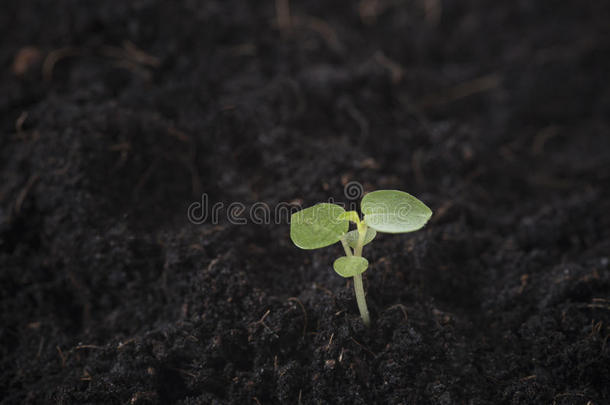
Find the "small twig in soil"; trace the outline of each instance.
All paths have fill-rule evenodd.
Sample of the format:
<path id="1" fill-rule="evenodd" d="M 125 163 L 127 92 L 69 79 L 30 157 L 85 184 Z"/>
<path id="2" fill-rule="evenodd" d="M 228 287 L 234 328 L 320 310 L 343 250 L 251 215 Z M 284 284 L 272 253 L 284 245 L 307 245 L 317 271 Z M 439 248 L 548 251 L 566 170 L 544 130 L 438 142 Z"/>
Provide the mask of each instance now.
<path id="1" fill-rule="evenodd" d="M 126 61 L 140 69 L 142 68 L 138 66 L 146 66 L 154 68 L 161 66 L 161 61 L 158 57 L 151 55 L 140 49 L 131 41 L 124 41 L 121 47 L 105 45 L 101 49 L 101 54 L 106 57 L 114 59 L 118 61 Z"/>
<path id="2" fill-rule="evenodd" d="M 523 274 L 520 278 L 521 284 L 518 292 L 519 294 L 523 293 L 523 292 L 526 287 L 528 283 L 529 278 L 529 274 Z"/>
<path id="3" fill-rule="evenodd" d="M 169 127 L 167 131 L 169 135 L 189 145 L 188 154 L 185 158 L 181 159 L 181 161 L 191 173 L 191 184 L 193 195 L 200 195 L 202 191 L 201 177 L 197 168 L 196 161 L 197 153 L 197 149 L 193 139 L 182 131 L 174 127 Z"/>
<path id="4" fill-rule="evenodd" d="M 266 317 L 270 314 L 270 310 L 268 309 L 263 315 L 260 320 L 255 323 L 263 323 Z"/>
<path id="5" fill-rule="evenodd" d="M 437 26 L 440 20 L 442 12 L 442 5 L 441 0 L 424 0 L 424 9 L 425 19 L 427 23 L 433 26 Z"/>
<path id="6" fill-rule="evenodd" d="M 602 309 L 610 310 L 610 305 L 594 304 L 587 304 L 586 306 L 589 308 L 593 308 Z"/>
<path id="7" fill-rule="evenodd" d="M 251 56 L 256 54 L 257 50 L 257 46 L 252 43 L 247 42 L 236 45 L 227 47 L 223 47 L 220 49 L 226 49 L 232 54 L 236 56 Z"/>
<path id="8" fill-rule="evenodd" d="M 37 353 L 36 358 L 39 359 L 42 353 L 43 347 L 44 347 L 45 337 L 43 336 L 41 336 Z"/>
<path id="9" fill-rule="evenodd" d="M 22 111 L 18 118 L 16 119 L 15 124 L 15 128 L 17 135 L 20 135 L 23 131 L 23 126 L 28 116 L 28 112 L 26 111 Z"/>
<path id="10" fill-rule="evenodd" d="M 274 335 L 275 337 L 279 337 L 270 327 L 266 325 L 264 321 L 266 317 L 270 314 L 270 310 L 268 309 L 259 321 L 254 322 L 250 324 L 252 326 L 260 324 L 261 325 L 270 333 Z"/>
<path id="11" fill-rule="evenodd" d="M 446 214 L 449 210 L 454 204 L 452 201 L 445 201 L 436 211 L 436 212 L 431 219 L 431 223 L 438 223 Z"/>
<path id="12" fill-rule="evenodd" d="M 132 194 L 132 198 L 137 199 L 138 196 L 141 190 L 145 185 L 153 173 L 160 159 L 156 159 L 146 170 L 143 174 L 140 179 L 135 186 L 133 191 Z"/>
<path id="13" fill-rule="evenodd" d="M 446 104 L 462 99 L 475 94 L 495 89 L 501 84 L 501 75 L 493 73 L 475 79 L 458 84 L 439 93 L 424 97 L 420 104 L 424 107 L 428 107 Z"/>
<path id="14" fill-rule="evenodd" d="M 295 16 L 293 19 L 295 26 L 301 26 L 309 29 L 319 34 L 326 42 L 329 47 L 334 51 L 339 52 L 343 50 L 343 47 L 334 29 L 325 21 L 319 18 L 311 16 Z"/>
<path id="15" fill-rule="evenodd" d="M 66 364 L 66 357 L 59 346 L 60 345 L 56 345 L 56 350 L 57 350 L 61 360 L 61 367 L 64 368 Z"/>
<path id="16" fill-rule="evenodd" d="M 119 142 L 121 143 L 114 144 L 109 147 L 108 150 L 113 151 L 126 152 L 130 150 L 131 148 L 131 144 L 128 142 Z"/>
<path id="17" fill-rule="evenodd" d="M 29 192 L 39 178 L 39 174 L 35 174 L 30 176 L 26 184 L 19 194 L 16 200 L 15 205 L 15 213 L 18 214 L 21 212 L 22 206 Z"/>
<path id="18" fill-rule="evenodd" d="M 72 163 L 73 159 L 76 154 L 77 149 L 72 149 L 69 154 L 67 159 L 65 159 L 65 164 L 57 169 L 56 169 L 51 172 L 53 175 L 60 176 L 65 175 L 68 171 L 69 170 Z M 36 135 L 39 132 L 35 131 Z"/>
<path id="19" fill-rule="evenodd" d="M 135 338 L 131 338 L 123 342 L 119 342 L 119 344 L 117 346 L 117 350 L 120 350 L 127 345 L 134 342 L 135 340 Z"/>
<path id="20" fill-rule="evenodd" d="M 192 138 L 183 132 L 174 127 L 168 127 L 167 131 L 169 135 L 176 138 L 182 142 L 186 143 L 187 144 L 191 144 L 192 142 Z"/>
<path id="21" fill-rule="evenodd" d="M 83 376 L 80 377 L 80 380 L 83 381 L 91 381 L 92 379 L 92 377 L 89 372 L 85 369 L 83 371 Z"/>
<path id="22" fill-rule="evenodd" d="M 292 25 L 290 11 L 290 5 L 289 0 L 275 0 L 276 11 L 277 25 L 281 32 L 284 33 L 290 29 Z"/>
<path id="23" fill-rule="evenodd" d="M 551 125 L 544 128 L 537 133 L 532 142 L 531 151 L 533 155 L 539 155 L 543 153 L 544 147 L 549 140 L 556 136 L 560 133 L 558 125 Z"/>
<path id="24" fill-rule="evenodd" d="M 400 64 L 392 60 L 385 55 L 382 50 L 378 50 L 374 55 L 374 59 L 382 66 L 387 69 L 390 73 L 391 80 L 393 84 L 398 84 L 402 79 L 404 75 L 404 70 Z"/>
<path id="25" fill-rule="evenodd" d="M 332 333 L 330 337 L 329 341 L 326 347 L 326 351 L 328 351 L 330 348 L 330 346 L 332 343 L 334 335 L 334 333 Z"/>
<path id="26" fill-rule="evenodd" d="M 110 171 L 115 172 L 121 168 L 126 163 L 129 156 L 129 152 L 131 149 L 131 144 L 128 142 L 121 142 L 110 146 L 108 149 L 113 152 L 120 152 L 120 156 L 118 162 L 117 161 Z"/>
<path id="27" fill-rule="evenodd" d="M 198 196 L 201 195 L 203 186 L 202 187 L 201 177 L 196 163 L 197 157 L 197 148 L 192 138 L 183 132 L 171 126 L 168 130 L 168 134 L 189 145 L 187 157 L 183 159 L 187 168 L 191 173 L 191 184 L 193 193 Z"/>
<path id="28" fill-rule="evenodd" d="M 356 122 L 360 129 L 361 140 L 362 139 L 368 138 L 370 125 L 369 122 L 363 114 L 363 113 L 359 111 L 351 100 L 351 99 L 343 97 L 339 101 L 338 107 L 346 111 L 351 118 Z"/>
<path id="29" fill-rule="evenodd" d="M 134 74 L 141 77 L 143 80 L 147 81 L 151 80 L 152 76 L 150 71 L 142 67 L 138 64 L 132 61 L 126 60 L 119 60 L 113 63 L 114 67 L 122 68 L 129 71 Z"/>
<path id="30" fill-rule="evenodd" d="M 80 299 L 83 306 L 82 310 L 84 323 L 87 324 L 91 321 L 91 307 L 90 298 L 91 294 L 90 290 L 78 277 L 68 266 L 66 272 L 68 279 L 74 288 L 77 294 Z"/>
<path id="31" fill-rule="evenodd" d="M 96 349 L 100 350 L 105 348 L 104 347 L 96 345 L 90 344 L 87 344 L 83 345 L 79 345 L 73 348 L 75 349 L 72 350 L 90 349 Z"/>
<path id="32" fill-rule="evenodd" d="M 539 187 L 544 187 L 553 189 L 562 190 L 570 189 L 574 187 L 576 183 L 572 181 L 565 180 L 547 176 L 540 174 L 534 174 L 526 179 L 529 184 Z"/>
<path id="33" fill-rule="evenodd" d="M 50 52 L 43 61 L 42 70 L 43 79 L 47 82 L 51 81 L 53 77 L 53 72 L 56 64 L 61 60 L 67 57 L 76 56 L 82 52 L 76 48 L 70 47 L 64 47 Z"/>
<path id="34" fill-rule="evenodd" d="M 394 1 L 390 0 L 361 0 L 358 6 L 358 10 L 360 18 L 363 23 L 368 25 L 372 25 L 376 23 L 378 17 L 389 9 L 398 4 L 399 2 Z"/>
<path id="35" fill-rule="evenodd" d="M 350 337 L 350 339 L 364 350 L 370 354 L 375 358 L 378 356 L 369 349 L 368 348 L 357 341 L 352 337 Z"/>
<path id="36" fill-rule="evenodd" d="M 158 394 L 154 391 L 137 391 L 131 398 L 129 402 L 131 404 L 135 404 L 139 403 L 143 400 L 147 402 L 156 402 L 157 396 Z"/>
<path id="37" fill-rule="evenodd" d="M 307 327 L 308 320 L 306 311 L 304 306 L 300 300 L 296 297 L 291 297 L 287 299 L 289 300 L 287 301 L 292 301 L 297 303 L 300 307 L 303 313 L 304 317 L 302 332 L 303 337 L 305 336 Z"/>
<path id="38" fill-rule="evenodd" d="M 318 289 L 324 292 L 334 298 L 335 298 L 334 294 L 328 289 L 316 283 L 314 283 L 314 288 Z"/>
<path id="39" fill-rule="evenodd" d="M 208 265 L 206 269 L 206 272 L 209 272 L 218 262 L 221 258 L 221 256 L 219 256 L 215 258 L 211 260 L 211 261 Z"/>
<path id="40" fill-rule="evenodd" d="M 167 367 L 171 370 L 176 371 L 184 375 L 186 375 L 193 378 L 197 378 L 197 375 L 187 370 L 182 369 L 174 367 Z"/>
<path id="41" fill-rule="evenodd" d="M 130 59 L 140 64 L 149 66 L 153 67 L 157 67 L 161 65 L 161 60 L 157 57 L 149 54 L 142 50 L 137 47 L 133 42 L 127 40 L 123 42 L 123 49 L 125 50 L 125 54 L 130 57 Z"/>
<path id="42" fill-rule="evenodd" d="M 126 69 L 135 74 L 142 77 L 145 80 L 149 80 L 152 76 L 152 74 L 148 68 L 155 68 L 159 67 L 161 63 L 160 59 L 147 53 L 136 47 L 136 45 L 129 41 L 123 41 L 123 47 L 109 46 L 103 46 L 101 49 L 101 55 L 107 58 L 114 59 L 114 65 L 118 67 Z"/>
<path id="43" fill-rule="evenodd" d="M 42 56 L 40 49 L 36 47 L 32 46 L 25 46 L 18 51 L 14 58 L 12 66 L 12 71 L 14 75 L 18 76 L 22 76 L 26 74 L 29 70 L 39 62 Z"/>
<path id="44" fill-rule="evenodd" d="M 418 149 L 413 152 L 412 157 L 412 167 L 414 174 L 415 179 L 417 184 L 421 186 L 425 184 L 425 177 L 423 173 L 422 164 L 421 164 L 423 152 L 421 149 Z"/>
<path id="45" fill-rule="evenodd" d="M 603 326 L 603 321 L 598 321 L 598 322 L 594 324 L 595 321 L 593 320 L 591 321 L 592 325 L 591 331 L 588 337 L 591 338 L 595 335 L 601 335 L 601 330 Z"/>
<path id="46" fill-rule="evenodd" d="M 586 393 L 582 392 L 577 392 L 573 393 L 567 392 L 565 393 L 558 394 L 554 397 L 553 401 L 553 405 L 554 405 L 558 402 L 556 400 L 559 398 L 564 397 L 575 396 L 580 397 L 584 397 Z"/>

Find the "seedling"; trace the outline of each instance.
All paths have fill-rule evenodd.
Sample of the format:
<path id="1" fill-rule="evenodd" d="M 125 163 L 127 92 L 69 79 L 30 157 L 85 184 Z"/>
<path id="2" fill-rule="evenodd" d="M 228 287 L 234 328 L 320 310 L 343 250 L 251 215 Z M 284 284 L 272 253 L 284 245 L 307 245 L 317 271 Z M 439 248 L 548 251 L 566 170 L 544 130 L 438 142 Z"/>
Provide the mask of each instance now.
<path id="1" fill-rule="evenodd" d="M 356 211 L 347 211 L 339 205 L 328 203 L 321 203 L 292 214 L 290 234 L 293 243 L 299 248 L 309 250 L 321 248 L 340 242 L 346 254 L 334 261 L 333 268 L 341 276 L 346 278 L 353 277 L 357 303 L 363 321 L 366 326 L 371 325 L 363 287 L 362 276 L 369 266 L 368 260 L 362 256 L 363 247 L 374 239 L 377 233 L 407 233 L 421 229 L 432 215 L 432 211 L 418 199 L 405 192 L 394 190 L 378 190 L 365 195 L 361 202 L 361 210 L 364 215 L 362 219 Z M 356 224 L 356 229 L 349 231 L 349 222 Z"/>

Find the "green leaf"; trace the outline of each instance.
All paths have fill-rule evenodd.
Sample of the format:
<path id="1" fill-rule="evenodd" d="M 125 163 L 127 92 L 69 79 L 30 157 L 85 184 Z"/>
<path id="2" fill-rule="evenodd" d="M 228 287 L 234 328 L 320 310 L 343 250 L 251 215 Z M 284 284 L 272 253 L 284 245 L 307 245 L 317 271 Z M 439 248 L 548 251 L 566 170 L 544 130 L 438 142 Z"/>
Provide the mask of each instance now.
<path id="1" fill-rule="evenodd" d="M 346 211 L 342 207 L 335 204 L 325 203 L 321 203 L 292 214 L 290 226 L 290 237 L 295 245 L 303 249 L 317 249 L 331 245 L 339 241 L 342 236 L 349 229 L 349 221 L 337 218 Z"/>
<path id="2" fill-rule="evenodd" d="M 353 230 L 349 232 L 345 235 L 345 237 L 346 241 L 350 247 L 355 248 L 357 243 L 358 237 L 359 234 L 357 230 Z M 375 237 L 377 233 L 374 229 L 368 227 L 366 232 L 363 246 L 366 245 L 372 241 Z"/>
<path id="3" fill-rule="evenodd" d="M 365 195 L 361 202 L 361 208 L 364 215 L 364 220 L 367 225 L 379 232 L 390 233 L 403 233 L 415 231 L 423 227 L 432 215 L 432 211 L 422 202 L 408 193 L 396 190 L 380 190 L 369 193 Z"/>
<path id="4" fill-rule="evenodd" d="M 360 219 L 358 213 L 355 211 L 348 211 L 346 212 L 345 212 L 339 216 L 339 219 L 345 219 L 352 222 L 356 223 L 360 222 Z"/>
<path id="5" fill-rule="evenodd" d="M 352 277 L 358 274 L 360 274 L 367 270 L 369 263 L 367 259 L 362 257 L 356 256 L 344 256 L 334 260 L 333 267 L 336 272 L 343 277 Z"/>

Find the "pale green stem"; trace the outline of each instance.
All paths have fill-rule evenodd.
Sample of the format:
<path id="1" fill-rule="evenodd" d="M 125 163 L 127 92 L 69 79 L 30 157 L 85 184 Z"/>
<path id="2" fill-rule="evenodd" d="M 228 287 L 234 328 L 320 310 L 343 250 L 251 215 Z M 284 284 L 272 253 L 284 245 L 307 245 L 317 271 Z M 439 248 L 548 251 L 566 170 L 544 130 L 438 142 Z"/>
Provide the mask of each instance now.
<path id="1" fill-rule="evenodd" d="M 353 256 L 352 251 L 347 242 L 345 238 L 345 236 L 343 236 L 340 240 L 346 254 L 346 256 Z"/>
<path id="2" fill-rule="evenodd" d="M 358 240 L 356 246 L 354 250 L 354 256 L 360 256 L 362 255 L 362 251 L 366 234 L 368 226 L 363 222 L 359 224 L 358 229 Z"/>
<path id="3" fill-rule="evenodd" d="M 354 281 L 354 285 L 357 302 L 360 313 L 364 324 L 368 327 L 370 326 L 370 319 L 368 309 L 366 304 L 362 278 L 361 273 L 353 277 Z"/>
<path id="4" fill-rule="evenodd" d="M 366 302 L 362 278 L 362 274 L 358 274 L 353 277 L 354 281 L 354 286 L 358 307 L 364 324 L 368 327 L 370 324 L 370 320 L 369 313 Z M 365 237 L 367 229 L 367 225 L 362 222 L 362 226 L 358 226 L 358 239 L 357 244 L 354 250 L 354 256 L 361 257 Z"/>

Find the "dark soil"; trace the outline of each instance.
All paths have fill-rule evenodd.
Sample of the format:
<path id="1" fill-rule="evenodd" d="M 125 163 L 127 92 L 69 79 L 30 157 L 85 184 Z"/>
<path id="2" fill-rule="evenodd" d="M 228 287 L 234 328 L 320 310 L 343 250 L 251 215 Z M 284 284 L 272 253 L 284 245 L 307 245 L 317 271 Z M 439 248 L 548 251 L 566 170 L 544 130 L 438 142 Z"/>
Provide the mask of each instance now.
<path id="1" fill-rule="evenodd" d="M 610 392 L 610 5 L 603 1 L 427 1 L 291 2 L 291 19 L 277 22 L 275 1 L 155 1 L 3 0 L 0 4 L 0 262 L 1 342 L 0 397 L 4 404 L 609 404 Z M 350 204 L 343 187 L 353 180 L 362 183 L 366 191 L 391 187 L 415 194 L 435 211 L 432 221 L 418 233 L 382 236 L 364 250 L 372 265 L 364 277 L 373 323 L 368 331 L 360 321 L 351 284 L 334 273 L 330 264 L 342 253 L 340 246 L 305 252 L 290 244 L 288 223 L 277 218 L 266 224 L 233 224 L 223 209 L 218 222 L 189 223 L 186 209 L 205 194 L 211 203 L 301 203 L 305 206 L 330 199 Z"/>

